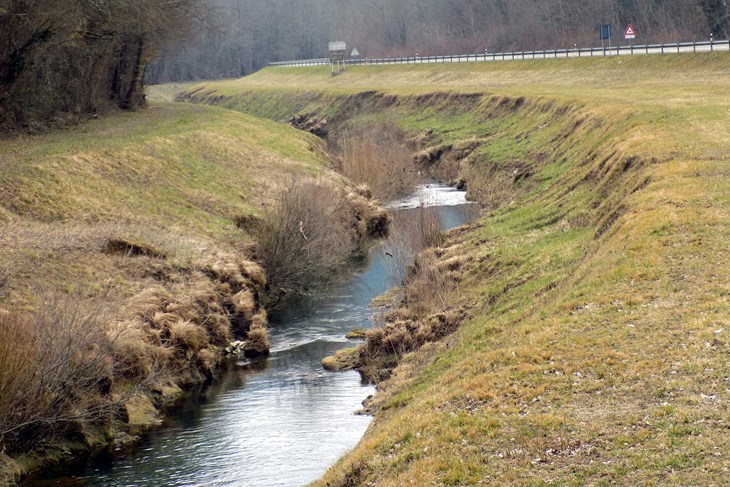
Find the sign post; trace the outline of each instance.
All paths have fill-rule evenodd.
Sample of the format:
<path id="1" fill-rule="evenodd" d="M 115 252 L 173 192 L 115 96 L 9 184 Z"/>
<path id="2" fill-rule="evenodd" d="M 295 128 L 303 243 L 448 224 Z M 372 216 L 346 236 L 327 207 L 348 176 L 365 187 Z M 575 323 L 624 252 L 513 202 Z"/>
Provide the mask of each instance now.
<path id="1" fill-rule="evenodd" d="M 636 39 L 637 34 L 635 29 L 633 28 L 632 24 L 629 23 L 624 33 L 624 36 L 625 40 L 630 40 L 630 45 L 631 53 L 632 55 L 634 51 L 633 47 L 634 39 Z"/>

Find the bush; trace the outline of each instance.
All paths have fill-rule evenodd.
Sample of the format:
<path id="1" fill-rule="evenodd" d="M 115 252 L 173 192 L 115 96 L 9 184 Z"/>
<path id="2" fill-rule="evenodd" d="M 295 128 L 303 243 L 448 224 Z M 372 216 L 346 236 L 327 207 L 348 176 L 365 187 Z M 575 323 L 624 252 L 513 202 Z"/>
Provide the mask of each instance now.
<path id="1" fill-rule="evenodd" d="M 396 283 L 401 284 L 408 271 L 419 265 L 421 258 L 418 254 L 426 249 L 440 245 L 444 242 L 444 236 L 441 230 L 441 225 L 437 207 L 426 207 L 422 205 L 417 209 L 397 212 L 394 217 L 395 222 L 391 234 L 390 252 L 393 257 L 389 262 L 389 270 L 391 277 Z"/>
<path id="2" fill-rule="evenodd" d="M 326 183 L 314 180 L 292 182 L 278 197 L 276 205 L 269 210 L 254 232 L 258 244 L 257 257 L 265 269 L 270 289 L 286 292 L 306 292 L 310 287 L 331 283 L 357 247 L 357 236 L 351 231 L 353 216 L 346 196 Z"/>
<path id="3" fill-rule="evenodd" d="M 352 127 L 343 135 L 341 162 L 341 172 L 351 180 L 366 185 L 378 199 L 388 200 L 406 194 L 411 191 L 418 178 L 418 174 L 413 164 L 412 152 L 403 141 L 403 137 L 396 123 L 387 121 L 381 123 Z"/>
<path id="4" fill-rule="evenodd" d="M 93 421 L 109 415 L 114 407 L 107 394 L 112 375 L 111 344 L 106 335 L 103 314 L 99 309 L 85 309 L 76 299 L 46 299 L 35 313 L 27 316 L 14 313 L 0 313 L 0 449 L 10 453 L 33 448 L 42 440 L 53 436 L 79 421 Z"/>

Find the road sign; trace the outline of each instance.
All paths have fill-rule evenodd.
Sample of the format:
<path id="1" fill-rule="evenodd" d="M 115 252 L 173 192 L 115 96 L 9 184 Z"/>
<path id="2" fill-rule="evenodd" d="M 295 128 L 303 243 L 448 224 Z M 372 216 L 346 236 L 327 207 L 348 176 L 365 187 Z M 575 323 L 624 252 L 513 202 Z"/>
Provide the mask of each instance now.
<path id="1" fill-rule="evenodd" d="M 354 47 L 351 53 L 351 57 L 355 57 L 360 56 L 360 55 L 359 51 L 355 48 Z"/>
<path id="2" fill-rule="evenodd" d="M 346 43 L 341 41 L 335 42 L 329 42 L 329 49 L 330 59 L 333 63 L 337 62 L 341 62 L 345 60 L 347 54 L 346 47 Z"/>
<path id="3" fill-rule="evenodd" d="M 635 30 L 631 24 L 630 23 L 625 31 L 624 36 L 626 40 L 633 39 L 635 39 L 637 35 Z"/>
<path id="4" fill-rule="evenodd" d="M 346 43 L 342 41 L 329 42 L 330 65 L 331 64 L 333 76 L 342 72 L 345 70 L 345 64 L 347 56 Z"/>
<path id="5" fill-rule="evenodd" d="M 611 25 L 609 24 L 604 24 L 600 26 L 600 40 L 610 40 L 612 37 L 612 32 Z"/>

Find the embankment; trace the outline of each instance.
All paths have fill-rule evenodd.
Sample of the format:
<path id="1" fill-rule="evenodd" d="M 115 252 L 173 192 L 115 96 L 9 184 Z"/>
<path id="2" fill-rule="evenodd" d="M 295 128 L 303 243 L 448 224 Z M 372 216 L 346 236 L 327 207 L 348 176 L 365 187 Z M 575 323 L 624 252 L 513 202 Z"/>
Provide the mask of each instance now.
<path id="1" fill-rule="evenodd" d="M 66 461 L 72 453 L 111 442 L 130 442 L 140 430 L 159 423 L 159 406 L 179 395 L 184 387 L 210 380 L 233 341 L 247 355 L 268 354 L 266 299 L 283 291 L 266 274 L 270 264 L 259 245 L 262 236 L 298 241 L 306 231 L 308 244 L 318 245 L 317 219 L 310 215 L 300 216 L 290 229 L 285 223 L 270 225 L 293 186 L 329 192 L 328 204 L 337 205 L 337 215 L 328 215 L 329 232 L 340 237 L 338 251 L 352 252 L 376 234 L 387 231 L 387 215 L 334 171 L 319 139 L 285 126 L 227 110 L 180 104 L 158 103 L 139 113 L 118 113 L 71 128 L 39 135 L 6 138 L 0 141 L 0 448 L 0 474 L 13 477 L 50 461 Z M 291 286 L 306 286 L 313 271 L 310 265 Z M 276 256 L 284 267 L 288 256 Z"/>
<path id="2" fill-rule="evenodd" d="M 728 164 L 730 160 L 730 55 L 712 55 L 429 66 L 355 68 L 333 79 L 322 69 L 270 69 L 246 79 L 189 86 L 182 99 L 234 108 L 283 121 L 291 120 L 334 139 L 347 128 L 372 120 L 394 121 L 413 142 L 414 161 L 422 166 L 465 182 L 472 196 L 486 204 L 488 212 L 479 222 L 451 233 L 443 245 L 421 254 L 406 280 L 405 298 L 386 318 L 385 327 L 371 332 L 359 356 L 368 373 L 383 382 L 371 408 L 377 419 L 359 446 L 327 473 L 320 485 L 469 485 L 482 483 L 543 485 L 622 484 L 722 484 L 727 477 L 730 381 L 728 323 L 730 215 Z"/>

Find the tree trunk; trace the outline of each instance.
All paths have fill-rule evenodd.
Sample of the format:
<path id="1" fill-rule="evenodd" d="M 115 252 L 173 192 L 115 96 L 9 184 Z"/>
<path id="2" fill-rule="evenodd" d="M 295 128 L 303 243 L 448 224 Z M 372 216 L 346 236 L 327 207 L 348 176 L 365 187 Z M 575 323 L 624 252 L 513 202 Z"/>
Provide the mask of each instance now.
<path id="1" fill-rule="evenodd" d="M 143 86 L 144 70 L 145 66 L 144 59 L 144 49 L 145 45 L 143 36 L 140 35 L 135 38 L 135 43 L 136 47 L 131 81 L 128 90 L 124 97 L 120 100 L 119 107 L 123 109 L 131 110 L 143 106 L 145 102 Z"/>

